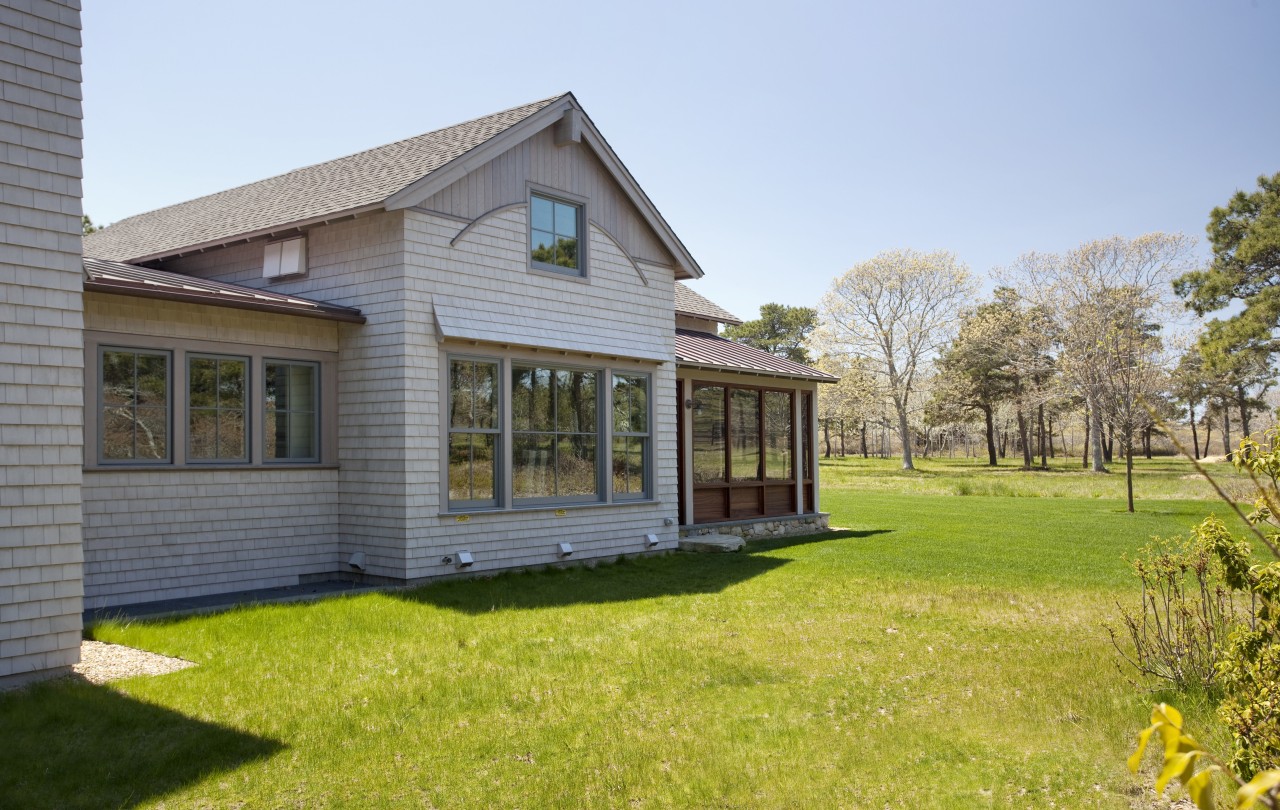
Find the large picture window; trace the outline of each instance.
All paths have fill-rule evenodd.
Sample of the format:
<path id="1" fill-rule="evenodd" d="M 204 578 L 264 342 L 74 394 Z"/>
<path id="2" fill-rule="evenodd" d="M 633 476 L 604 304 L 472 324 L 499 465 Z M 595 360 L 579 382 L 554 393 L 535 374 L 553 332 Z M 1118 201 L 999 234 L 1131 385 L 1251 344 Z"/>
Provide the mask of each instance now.
<path id="1" fill-rule="evenodd" d="M 648 493 L 651 445 L 649 418 L 649 391 L 650 379 L 648 375 L 626 374 L 614 374 L 612 380 L 612 469 L 613 491 L 615 499 L 646 498 Z"/>
<path id="2" fill-rule="evenodd" d="M 512 484 L 514 501 L 528 503 L 541 501 L 588 502 L 601 500 L 599 456 L 598 384 L 600 372 L 557 368 L 514 365 L 512 371 Z"/>
<path id="3" fill-rule="evenodd" d="M 248 456 L 246 405 L 247 401 L 248 358 L 198 355 L 188 355 L 188 386 L 187 459 L 195 461 L 247 462 Z"/>
<path id="4" fill-rule="evenodd" d="M 490 360 L 452 359 L 449 368 L 449 499 L 451 506 L 496 506 L 500 433 L 499 410 L 499 362 Z"/>
<path id="5" fill-rule="evenodd" d="M 100 402 L 100 459 L 105 463 L 164 463 L 170 461 L 170 356 L 168 352 L 133 349 L 102 348 L 99 357 Z"/>

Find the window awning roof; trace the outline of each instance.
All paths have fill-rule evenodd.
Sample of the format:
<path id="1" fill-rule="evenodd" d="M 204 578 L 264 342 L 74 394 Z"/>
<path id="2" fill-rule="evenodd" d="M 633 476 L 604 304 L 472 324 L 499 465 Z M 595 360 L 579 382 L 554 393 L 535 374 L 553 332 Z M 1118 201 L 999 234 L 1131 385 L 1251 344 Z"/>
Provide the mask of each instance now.
<path id="1" fill-rule="evenodd" d="M 676 360 L 678 366 L 739 373 L 754 373 L 769 376 L 825 382 L 836 382 L 837 378 L 820 371 L 747 345 L 706 333 L 676 329 Z"/>
<path id="2" fill-rule="evenodd" d="M 117 262 L 85 257 L 83 261 L 85 291 L 155 298 L 200 304 L 272 312 L 355 323 L 365 323 L 365 318 L 358 309 L 255 289 L 243 286 L 193 277 L 181 274 Z"/>

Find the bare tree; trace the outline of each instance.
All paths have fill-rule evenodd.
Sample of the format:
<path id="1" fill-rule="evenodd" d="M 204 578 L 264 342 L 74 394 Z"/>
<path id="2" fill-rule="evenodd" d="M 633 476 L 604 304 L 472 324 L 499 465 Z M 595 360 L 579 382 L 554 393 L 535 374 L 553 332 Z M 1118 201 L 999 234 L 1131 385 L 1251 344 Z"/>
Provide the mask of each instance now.
<path id="1" fill-rule="evenodd" d="M 1013 266 L 996 274 L 1052 317 L 1053 336 L 1059 352 L 1058 366 L 1070 388 L 1084 399 L 1090 422 L 1088 432 L 1094 472 L 1105 472 L 1104 424 L 1117 413 L 1102 401 L 1109 389 L 1108 371 L 1115 368 L 1119 339 L 1131 334 L 1123 324 L 1170 323 L 1179 313 L 1172 296 L 1172 281 L 1192 267 L 1195 240 L 1182 234 L 1150 233 L 1131 240 L 1119 236 L 1085 243 L 1063 255 L 1028 253 L 1020 257 Z"/>
<path id="2" fill-rule="evenodd" d="M 829 350 L 868 359 L 895 409 L 902 446 L 903 469 L 913 469 L 912 442 L 909 416 L 920 370 L 947 344 L 957 324 L 960 306 L 972 296 L 974 286 L 968 268 L 949 252 L 921 253 L 910 249 L 885 252 L 855 266 L 836 279 L 821 303 L 818 342 Z"/>

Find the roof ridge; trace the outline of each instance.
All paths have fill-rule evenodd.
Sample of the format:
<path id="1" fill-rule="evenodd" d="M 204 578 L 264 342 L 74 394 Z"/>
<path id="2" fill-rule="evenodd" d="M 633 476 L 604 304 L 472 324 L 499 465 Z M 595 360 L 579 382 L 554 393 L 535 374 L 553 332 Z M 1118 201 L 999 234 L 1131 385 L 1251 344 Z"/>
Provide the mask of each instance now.
<path id="1" fill-rule="evenodd" d="M 300 166 L 266 177 L 246 182 L 241 184 L 131 215 L 101 228 L 88 236 L 100 233 L 104 233 L 114 227 L 138 218 L 152 215 L 165 211 L 282 178 L 296 173 L 356 157 L 437 134 L 446 130 L 463 127 L 486 119 L 495 118 L 523 108 L 536 106 L 540 109 L 572 93 L 565 92 L 560 94 L 521 104 L 410 136 L 332 158 Z"/>

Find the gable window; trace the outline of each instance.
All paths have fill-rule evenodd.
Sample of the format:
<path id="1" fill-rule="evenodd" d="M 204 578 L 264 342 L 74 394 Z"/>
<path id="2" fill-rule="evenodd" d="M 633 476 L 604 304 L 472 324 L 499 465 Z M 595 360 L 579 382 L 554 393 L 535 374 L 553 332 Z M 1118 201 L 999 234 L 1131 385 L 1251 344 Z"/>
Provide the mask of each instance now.
<path id="1" fill-rule="evenodd" d="M 497 506 L 497 477 L 500 440 L 499 401 L 499 362 L 490 360 L 451 359 L 449 369 L 449 467 L 448 474 L 450 507 Z"/>
<path id="2" fill-rule="evenodd" d="M 264 431 L 265 442 L 264 457 L 266 461 L 318 461 L 318 387 L 319 377 L 317 364 L 268 360 L 264 365 Z"/>
<path id="3" fill-rule="evenodd" d="M 248 462 L 247 421 L 246 414 L 248 358 L 198 355 L 188 355 L 188 412 L 187 459 L 195 461 Z"/>
<path id="4" fill-rule="evenodd" d="M 99 355 L 100 389 L 100 459 L 105 463 L 139 462 L 146 463 L 167 462 L 170 457 L 169 431 L 170 423 L 169 352 L 135 349 L 102 348 Z"/>
<path id="5" fill-rule="evenodd" d="M 573 275 L 585 275 L 580 246 L 580 235 L 584 229 L 582 205 L 532 192 L 530 202 L 530 238 L 531 264 L 535 268 Z"/>
<path id="6" fill-rule="evenodd" d="M 613 379 L 612 471 L 614 496 L 616 500 L 647 497 L 650 465 L 651 443 L 649 423 L 649 376 L 637 374 L 614 374 Z"/>
<path id="7" fill-rule="evenodd" d="M 512 372 L 513 499 L 516 503 L 559 502 L 589 502 L 601 500 L 599 457 L 600 422 L 597 413 L 599 372 L 556 368 L 513 365 Z"/>

